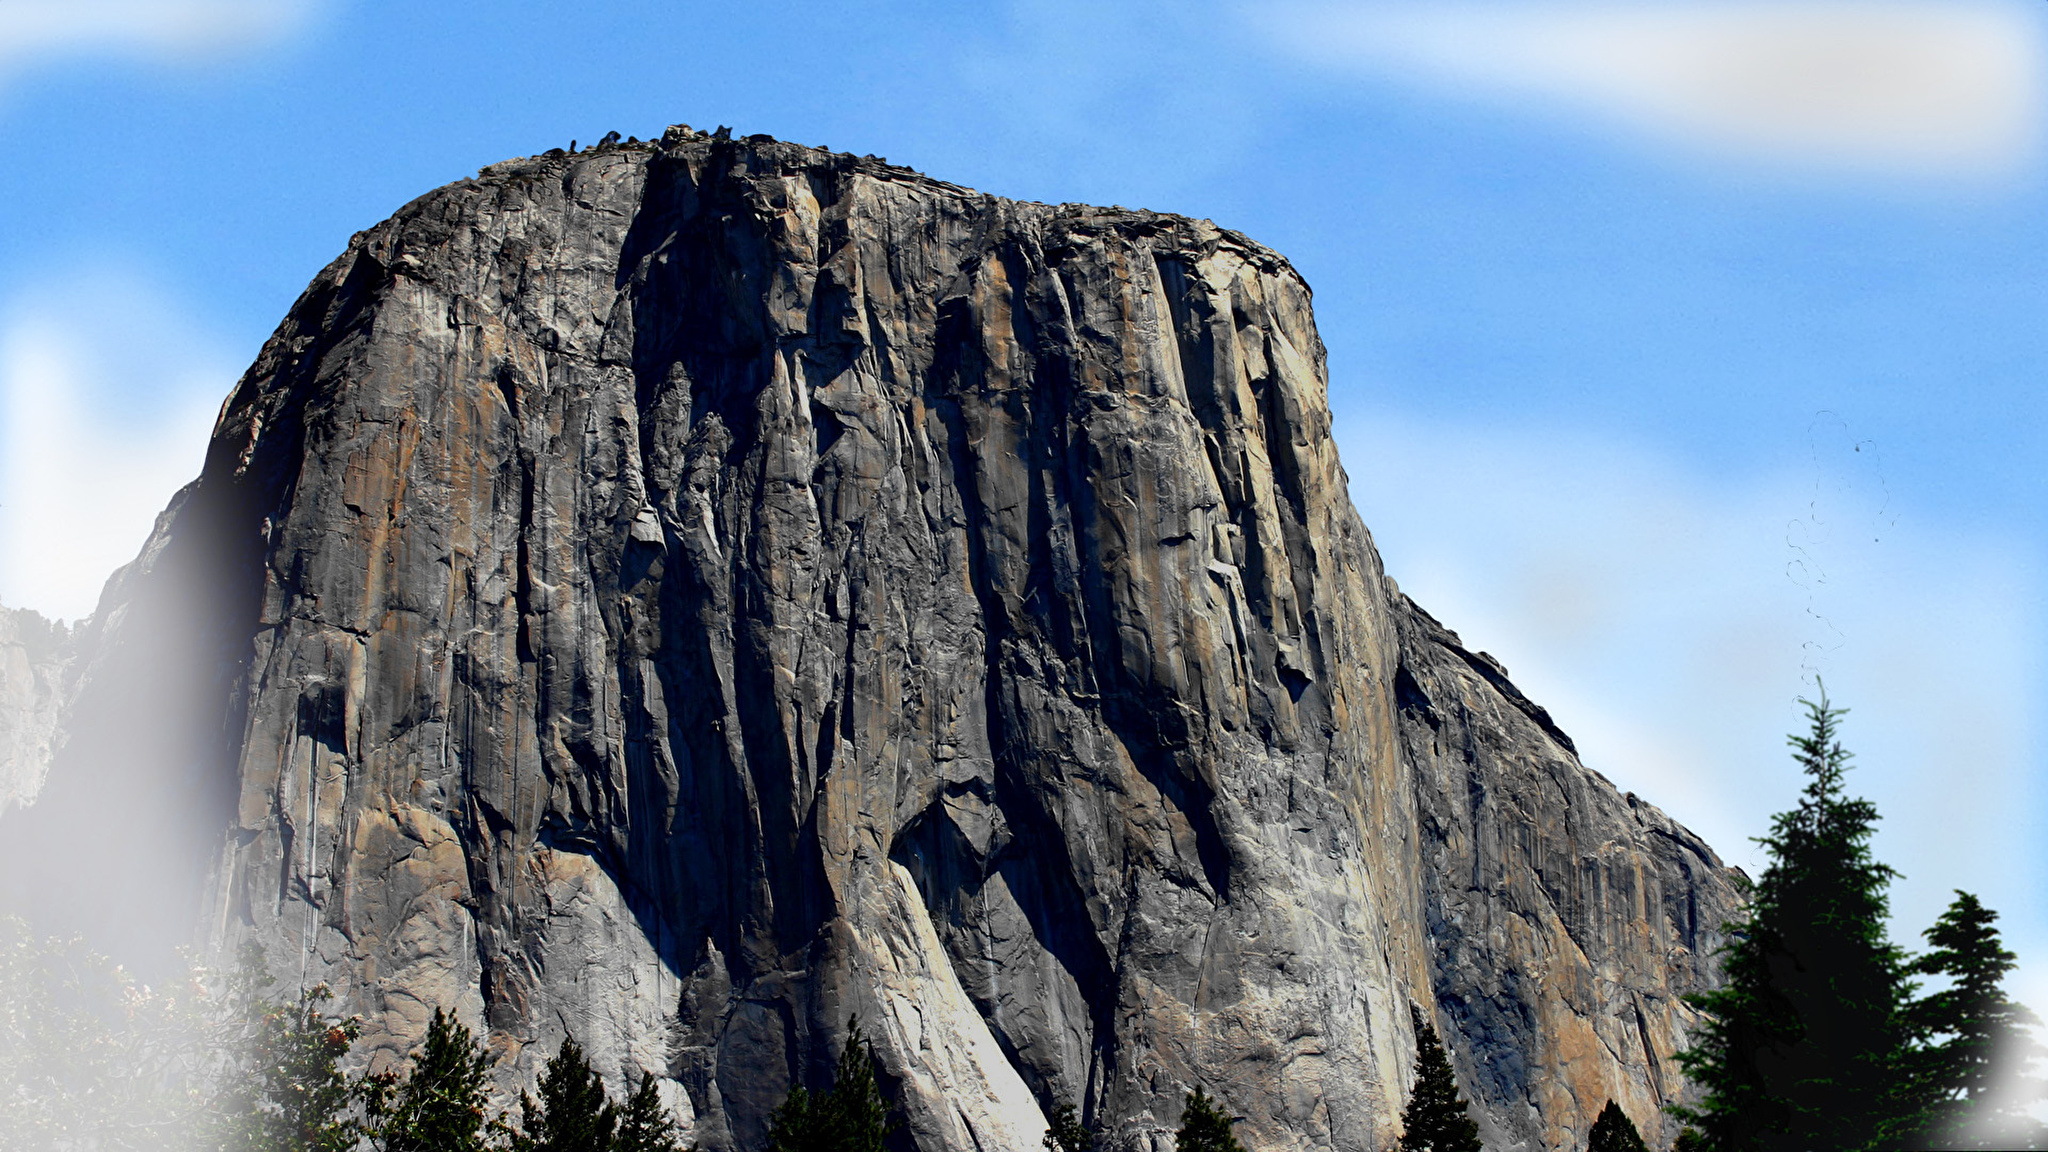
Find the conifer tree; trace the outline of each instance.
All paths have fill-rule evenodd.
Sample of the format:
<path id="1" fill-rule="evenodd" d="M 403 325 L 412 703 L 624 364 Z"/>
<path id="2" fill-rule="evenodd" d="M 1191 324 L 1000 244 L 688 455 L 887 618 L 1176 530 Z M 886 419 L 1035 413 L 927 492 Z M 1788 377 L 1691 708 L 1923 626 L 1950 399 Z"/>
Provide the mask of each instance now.
<path id="1" fill-rule="evenodd" d="M 885 1140 L 892 1128 L 889 1105 L 880 1090 L 873 1051 L 860 1030 L 858 1017 L 849 1021 L 848 1033 L 835 1070 L 834 1084 L 826 1099 L 825 1115 L 831 1126 L 834 1152 L 883 1152 Z"/>
<path id="2" fill-rule="evenodd" d="M 540 1098 L 525 1093 L 521 1103 L 523 1133 L 513 1141 L 514 1152 L 612 1152 L 618 1116 L 597 1073 L 592 1069 L 575 1039 L 566 1036 L 556 1056 L 547 1062 L 540 1084 Z"/>
<path id="3" fill-rule="evenodd" d="M 647 1076 L 631 1096 L 624 1110 L 620 1113 L 613 1147 L 615 1152 L 682 1152 L 680 1134 L 675 1121 L 661 1102 L 652 1076 Z"/>
<path id="4" fill-rule="evenodd" d="M 1843 710 L 1830 707 L 1824 692 L 1818 703 L 1806 701 L 1810 731 L 1788 738 L 1808 782 L 1797 807 L 1774 818 L 1771 835 L 1759 838 L 1771 860 L 1754 887 L 1746 920 L 1730 927 L 1733 940 L 1724 951 L 1722 989 L 1690 998 L 1709 1018 L 1680 1060 L 1703 1097 L 1697 1107 L 1673 1109 L 1700 1134 L 1691 1144 L 1717 1152 L 1770 1152 L 1824 1148 L 1848 1152 L 1899 1140 L 1917 1110 L 1907 1072 L 1904 1006 L 1911 991 L 1902 954 L 1885 934 L 1889 883 L 1898 873 L 1874 859 L 1869 844 L 1878 815 L 1869 801 L 1845 797 L 1842 781 L 1852 755 L 1837 740 Z"/>
<path id="5" fill-rule="evenodd" d="M 1064 1100 L 1055 1101 L 1048 1119 L 1049 1126 L 1042 1140 L 1044 1152 L 1093 1152 L 1094 1134 L 1080 1122 L 1075 1106 Z"/>
<path id="6" fill-rule="evenodd" d="M 894 1128 L 888 1103 L 881 1093 L 872 1050 L 860 1030 L 857 1016 L 849 1024 L 848 1035 L 835 1068 L 834 1083 L 828 1091 L 814 1095 L 801 1085 L 795 1087 L 770 1117 L 769 1152 L 882 1152 L 886 1138 Z"/>
<path id="7" fill-rule="evenodd" d="M 1402 1119 L 1401 1152 L 1482 1152 L 1477 1124 L 1469 1117 L 1467 1101 L 1461 1096 L 1452 1067 L 1433 1027 L 1424 1018 L 1419 1008 L 1410 1007 L 1417 1044 L 1416 1077 Z"/>
<path id="8" fill-rule="evenodd" d="M 368 1082 L 366 1110 L 373 1142 L 379 1152 L 482 1152 L 504 1127 L 488 1116 L 489 1060 L 466 1027 L 437 1007 L 423 1045 L 403 1081 L 390 1073 L 373 1078 Z"/>
<path id="9" fill-rule="evenodd" d="M 1589 1132 L 1588 1152 L 1649 1152 L 1637 1128 L 1622 1109 L 1610 1098 Z"/>
<path id="10" fill-rule="evenodd" d="M 769 1152 L 831 1152 L 830 1133 L 822 1122 L 823 1099 L 815 1100 L 803 1085 L 796 1085 L 771 1115 L 767 1147 Z"/>
<path id="11" fill-rule="evenodd" d="M 2006 997 L 2001 984 L 2018 957 L 2004 947 L 1994 923 L 1998 916 L 1971 894 L 1957 890 L 1955 900 L 1924 936 L 1933 948 L 1911 964 L 1915 973 L 1951 978 L 1951 986 L 1914 1001 L 1907 1011 L 1910 1025 L 1923 1046 L 1914 1054 L 1917 1085 L 1925 1105 L 1913 1144 L 1944 1149 L 2040 1147 L 2048 1133 L 2023 1109 L 2042 1098 L 2042 1084 L 2021 1073 L 2020 1067 L 2045 1053 L 2026 1030 L 2041 1023 L 2030 1010 Z"/>
<path id="12" fill-rule="evenodd" d="M 1181 1125 L 1176 1134 L 1176 1152 L 1245 1152 L 1232 1131 L 1233 1119 L 1198 1085 L 1186 1098 Z"/>

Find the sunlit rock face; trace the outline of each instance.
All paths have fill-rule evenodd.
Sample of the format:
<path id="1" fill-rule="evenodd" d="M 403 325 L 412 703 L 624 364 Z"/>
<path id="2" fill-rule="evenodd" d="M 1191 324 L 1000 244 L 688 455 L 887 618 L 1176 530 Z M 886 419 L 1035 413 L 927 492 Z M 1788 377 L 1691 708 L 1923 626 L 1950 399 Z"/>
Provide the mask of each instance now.
<path id="1" fill-rule="evenodd" d="M 181 906 L 211 948 L 257 939 L 282 977 L 334 983 L 380 1063 L 402 1056 L 440 1005 L 486 1031 L 509 1087 L 573 1033 L 615 1085 L 653 1075 L 704 1148 L 753 1150 L 790 1085 L 821 1082 L 857 1015 L 918 1149 L 1035 1150 L 1051 1103 L 1072 1100 L 1115 1148 L 1166 1151 L 1189 1088 L 1220 1096 L 1251 1149 L 1380 1149 L 1393 1144 L 1413 1062 L 1410 1003 L 1434 1014 L 1497 1147 L 1572 1148 L 1610 1095 L 1647 1127 L 1678 1088 L 1671 1061 L 1734 897 L 1730 873 L 1688 832 L 1583 768 L 1548 718 L 1394 589 L 1345 494 L 1307 287 L 1280 256 L 1211 223 L 1141 212 L 1003 201 L 861 157 L 673 129 L 664 140 L 509 162 L 423 197 L 362 235 L 312 283 L 227 403 L 205 465 L 95 623 L 100 662 L 124 650 L 123 609 L 196 636 L 186 676 L 159 675 L 201 718 L 177 746 L 234 797 L 199 813 L 207 891 Z M 183 617 L 160 607 L 195 587 L 207 597 Z"/>

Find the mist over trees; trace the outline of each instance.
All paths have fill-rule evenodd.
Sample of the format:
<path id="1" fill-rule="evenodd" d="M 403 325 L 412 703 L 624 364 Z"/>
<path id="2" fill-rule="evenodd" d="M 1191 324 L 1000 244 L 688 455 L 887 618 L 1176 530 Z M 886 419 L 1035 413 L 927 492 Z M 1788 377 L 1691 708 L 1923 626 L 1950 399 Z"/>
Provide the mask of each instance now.
<path id="1" fill-rule="evenodd" d="M 1679 1060 L 1701 1095 L 1696 1106 L 1672 1108 L 1689 1126 L 1679 1146 L 1692 1152 L 1795 1152 L 1808 1149 L 2033 1148 L 2048 1146 L 2048 1133 L 2023 1110 L 2042 1095 L 2020 1068 L 2039 1051 L 2022 1029 L 2035 1018 L 2003 995 L 1998 983 L 2014 964 L 1991 925 L 1996 916 L 1965 892 L 1925 935 L 1935 950 L 1915 959 L 1888 939 L 1889 885 L 1900 874 L 1876 859 L 1869 846 L 1879 814 L 1868 801 L 1848 796 L 1843 783 L 1852 757 L 1838 738 L 1844 709 L 1833 708 L 1823 692 L 1818 702 L 1804 700 L 1810 729 L 1787 738 L 1808 782 L 1794 808 L 1775 817 L 1770 834 L 1759 838 L 1771 860 L 1755 884 L 1747 918 L 1731 926 L 1720 989 L 1690 998 L 1707 1019 Z M 1952 986 L 1916 999 L 1915 974 L 1950 978 Z"/>
<path id="2" fill-rule="evenodd" d="M 491 1061 L 473 1033 L 452 1016 L 437 1009 L 422 1044 L 402 1068 L 378 1073 L 345 1068 L 361 1022 L 331 1013 L 332 994 L 323 984 L 281 995 L 252 947 L 226 971 L 197 968 L 168 990 L 143 985 L 78 939 L 38 939 L 20 919 L 0 918 L 0 1148 L 10 1152 L 524 1152 L 682 1152 L 677 1127 L 648 1077 L 622 1104 L 613 1101 L 571 1037 L 546 1067 L 538 1098 L 524 1097 L 519 1124 L 495 1109 Z"/>

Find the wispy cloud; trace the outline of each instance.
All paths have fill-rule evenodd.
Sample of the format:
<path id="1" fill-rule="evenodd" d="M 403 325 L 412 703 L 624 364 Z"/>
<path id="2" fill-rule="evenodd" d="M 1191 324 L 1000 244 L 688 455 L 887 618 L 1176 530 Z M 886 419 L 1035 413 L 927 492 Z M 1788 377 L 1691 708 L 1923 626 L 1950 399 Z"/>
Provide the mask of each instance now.
<path id="1" fill-rule="evenodd" d="M 133 558 L 170 495 L 197 474 L 215 411 L 237 373 L 223 347 L 196 334 L 202 329 L 164 294 L 131 273 L 104 270 L 60 279 L 0 304 L 0 602 L 74 620 L 92 612 L 102 585 L 113 569 Z"/>
<path id="2" fill-rule="evenodd" d="M 8 0 L 0 5 L 0 80 L 27 67 L 53 60 L 108 54 L 155 59 L 189 59 L 263 46 L 300 30 L 315 10 L 315 0 Z"/>
<path id="3" fill-rule="evenodd" d="M 1297 56 L 1329 67 L 1374 72 L 1469 95 L 1580 115 L 1665 145 L 1742 162 L 1791 169 L 1974 179 L 2011 173 L 2036 157 L 2042 128 L 2045 17 L 2017 0 L 1458 0 L 1366 0 L 1262 10 L 1257 22 Z"/>
<path id="4" fill-rule="evenodd" d="M 1806 461 L 1781 473 L 1723 484 L 1691 476 L 1668 460 L 1579 432 L 1458 428 L 1384 416 L 1348 418 L 1337 429 L 1359 508 L 1383 550 L 1390 575 L 1474 647 L 1491 651 L 1579 743 L 1585 763 L 1691 826 L 1731 860 L 1754 870 L 1761 862 L 1751 841 L 1803 786 L 1783 739 L 1802 725 L 1794 697 L 1815 695 L 1815 676 L 1850 713 L 1844 740 L 1859 756 L 1849 785 L 1879 805 L 1879 856 L 1907 874 L 1894 892 L 1898 942 L 1911 946 L 1960 887 L 1997 908 L 2023 962 L 2023 990 L 2048 1009 L 2048 916 L 2036 878 L 2045 872 L 2041 730 L 2043 593 L 2021 542 L 1961 533 L 1917 517 L 1909 498 L 1887 487 L 1879 446 L 1858 440 L 1839 419 L 1821 413 L 1807 431 Z"/>

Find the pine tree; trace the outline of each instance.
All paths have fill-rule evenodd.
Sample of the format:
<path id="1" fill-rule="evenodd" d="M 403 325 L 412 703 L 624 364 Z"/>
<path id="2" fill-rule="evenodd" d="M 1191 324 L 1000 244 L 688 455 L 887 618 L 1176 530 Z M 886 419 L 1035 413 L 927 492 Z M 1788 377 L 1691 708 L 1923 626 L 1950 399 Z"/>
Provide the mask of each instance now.
<path id="1" fill-rule="evenodd" d="M 2016 965 L 2017 955 L 2005 949 L 1994 923 L 1998 916 L 1971 894 L 1957 890 L 1956 899 L 1924 936 L 1933 948 L 1911 964 L 1915 973 L 1951 978 L 1951 986 L 1914 1001 L 1907 1011 L 1910 1025 L 1923 1046 L 1915 1054 L 1915 1080 L 1925 1106 L 1913 1143 L 1943 1149 L 2041 1147 L 2044 1134 L 2039 1123 L 2022 1110 L 2042 1097 L 2042 1084 L 2018 1074 L 2016 1067 L 2046 1053 L 2025 1030 L 2041 1023 L 2029 1009 L 2005 997 L 2001 981 Z"/>
<path id="2" fill-rule="evenodd" d="M 1209 1097 L 1203 1088 L 1199 1086 L 1186 1098 L 1181 1125 L 1176 1134 L 1176 1152 L 1245 1152 L 1232 1131 L 1233 1119 L 1218 1106 L 1218 1102 Z"/>
<path id="3" fill-rule="evenodd" d="M 1852 755 L 1836 739 L 1843 710 L 1831 708 L 1824 693 L 1818 703 L 1805 701 L 1811 730 L 1788 740 L 1809 780 L 1797 807 L 1774 818 L 1771 835 L 1758 839 L 1772 858 L 1753 889 L 1747 920 L 1729 927 L 1733 940 L 1724 951 L 1722 989 L 1690 998 L 1709 1019 L 1680 1061 L 1703 1094 L 1698 1107 L 1673 1109 L 1701 1134 L 1698 1143 L 1715 1152 L 1869 1148 L 1898 1139 L 1915 1111 L 1906 1061 L 1905 1003 L 1911 992 L 1902 953 L 1886 938 L 1887 889 L 1897 872 L 1875 860 L 1868 846 L 1878 817 L 1873 804 L 1843 795 L 1843 778 Z"/>
<path id="4" fill-rule="evenodd" d="M 1590 1130 L 1587 1152 L 1649 1152 L 1637 1128 L 1622 1109 L 1610 1099 Z"/>
<path id="5" fill-rule="evenodd" d="M 849 1024 L 848 1035 L 837 1063 L 833 1086 L 826 1092 L 814 1095 L 799 1084 L 771 1116 L 768 1152 L 883 1152 L 886 1139 L 893 1128 L 888 1101 L 881 1095 L 873 1052 L 854 1018 Z"/>
<path id="6" fill-rule="evenodd" d="M 804 1086 L 796 1085 L 771 1115 L 767 1147 L 769 1152 L 831 1152 L 830 1134 L 822 1123 L 822 1099 L 816 1101 Z"/>
<path id="7" fill-rule="evenodd" d="M 1065 1100 L 1059 1100 L 1054 1104 L 1049 1117 L 1049 1126 L 1042 1140 L 1044 1152 L 1093 1152 L 1094 1134 L 1081 1123 L 1074 1106 Z"/>
<path id="8" fill-rule="evenodd" d="M 833 1086 L 826 1099 L 825 1116 L 831 1126 L 834 1152 L 883 1152 L 885 1139 L 892 1129 L 889 1104 L 880 1091 L 875 1058 L 856 1017 L 849 1021 L 848 1033 L 837 1064 Z"/>
<path id="9" fill-rule="evenodd" d="M 652 1076 L 647 1076 L 630 1098 L 619 1119 L 613 1146 L 614 1152 L 682 1152 L 680 1133 L 673 1118 L 661 1102 Z"/>
<path id="10" fill-rule="evenodd" d="M 1477 1124 L 1469 1117 L 1467 1101 L 1461 1096 L 1451 1065 L 1433 1027 L 1424 1018 L 1420 1010 L 1411 1006 L 1411 1016 L 1417 1040 L 1416 1077 L 1402 1119 L 1403 1134 L 1399 1146 L 1402 1152 L 1482 1152 Z"/>
<path id="11" fill-rule="evenodd" d="M 372 1139 L 379 1152 L 482 1152 L 502 1130 L 502 1124 L 488 1117 L 489 1060 L 463 1024 L 436 1008 L 426 1039 L 409 1073 L 402 1081 L 389 1073 L 368 1081 L 366 1110 Z"/>
<path id="12" fill-rule="evenodd" d="M 618 1116 L 597 1073 L 593 1070 L 574 1039 L 566 1036 L 556 1056 L 550 1059 L 543 1072 L 538 1101 L 530 1093 L 521 1097 L 522 1134 L 512 1142 L 515 1152 L 612 1152 Z"/>

